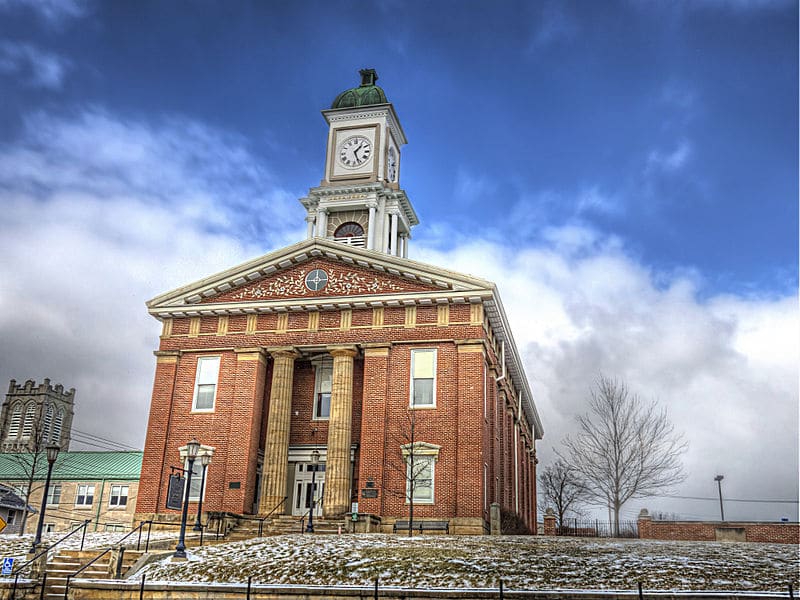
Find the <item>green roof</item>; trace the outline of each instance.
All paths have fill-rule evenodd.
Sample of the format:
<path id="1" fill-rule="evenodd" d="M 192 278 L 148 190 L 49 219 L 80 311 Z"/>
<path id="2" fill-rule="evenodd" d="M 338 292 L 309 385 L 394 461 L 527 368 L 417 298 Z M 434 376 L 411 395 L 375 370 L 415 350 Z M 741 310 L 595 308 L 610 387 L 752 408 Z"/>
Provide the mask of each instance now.
<path id="1" fill-rule="evenodd" d="M 139 451 L 69 451 L 60 453 L 54 465 L 52 480 L 98 480 L 103 479 L 126 480 L 138 480 L 140 476 L 143 452 Z M 0 453 L 0 481 L 26 480 L 30 468 L 32 455 L 28 453 Z M 45 480 L 47 472 L 47 461 L 46 456 L 43 451 L 38 458 L 35 479 Z"/>
<path id="2" fill-rule="evenodd" d="M 359 71 L 361 78 L 361 83 L 359 87 L 348 89 L 338 95 L 333 102 L 331 107 L 332 109 L 343 108 L 348 108 L 387 103 L 386 95 L 382 89 L 375 84 L 378 78 L 377 72 L 373 69 L 363 69 Z"/>

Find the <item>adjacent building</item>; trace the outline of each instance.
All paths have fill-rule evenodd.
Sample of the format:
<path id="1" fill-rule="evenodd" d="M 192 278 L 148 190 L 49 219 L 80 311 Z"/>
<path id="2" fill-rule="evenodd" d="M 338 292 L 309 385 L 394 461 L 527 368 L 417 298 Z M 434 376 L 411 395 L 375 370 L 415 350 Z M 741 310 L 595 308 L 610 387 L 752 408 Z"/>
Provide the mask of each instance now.
<path id="1" fill-rule="evenodd" d="M 328 126 L 327 149 L 322 182 L 299 201 L 305 209 L 308 239 L 158 296 L 148 303 L 149 313 L 162 323 L 137 509 L 140 519 L 164 513 L 171 468 L 184 466 L 186 443 L 195 437 L 213 457 L 201 491 L 198 460 L 190 500 L 203 498 L 205 510 L 252 514 L 306 515 L 313 504 L 320 518 L 339 519 L 348 514 L 386 532 L 406 516 L 413 501 L 415 519 L 447 522 L 451 533 L 486 533 L 501 521 L 533 530 L 536 522 L 536 442 L 544 432 L 497 288 L 493 282 L 408 259 L 412 230 L 420 221 L 400 182 L 405 133 L 373 70 L 366 69 L 359 86 L 339 94 L 324 115 Z"/>
<path id="2" fill-rule="evenodd" d="M 44 531 L 65 531 L 89 519 L 89 531 L 124 531 L 132 528 L 142 462 L 142 451 L 107 452 L 73 451 L 59 453 L 54 465 L 46 503 Z M 28 504 L 38 510 L 41 505 L 48 465 L 45 456 L 31 453 L 1 453 L 0 458 L 0 488 L 10 488 L 22 499 L 28 498 Z M 38 513 L 29 513 L 24 529 L 25 534 L 35 532 L 38 521 Z M 18 532 L 21 527 L 22 515 L 19 508 L 13 517 L 9 514 L 15 527 L 4 532 Z M 0 516 L 4 507 L 0 503 Z"/>

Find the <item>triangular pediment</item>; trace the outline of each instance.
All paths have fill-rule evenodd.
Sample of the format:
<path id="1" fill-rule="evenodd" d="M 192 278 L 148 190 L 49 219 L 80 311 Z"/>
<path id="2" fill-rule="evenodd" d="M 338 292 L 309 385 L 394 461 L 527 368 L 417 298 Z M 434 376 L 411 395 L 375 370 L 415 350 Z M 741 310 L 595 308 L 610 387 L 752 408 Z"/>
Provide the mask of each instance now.
<path id="1" fill-rule="evenodd" d="M 230 309 L 234 312 L 251 309 L 279 309 L 283 305 L 295 307 L 300 304 L 324 306 L 344 302 L 367 303 L 395 298 L 397 302 L 412 303 L 436 296 L 457 295 L 465 298 L 492 293 L 493 284 L 484 280 L 409 260 L 324 239 L 315 238 L 274 252 L 199 281 L 161 295 L 147 303 L 151 313 L 164 315 Z"/>

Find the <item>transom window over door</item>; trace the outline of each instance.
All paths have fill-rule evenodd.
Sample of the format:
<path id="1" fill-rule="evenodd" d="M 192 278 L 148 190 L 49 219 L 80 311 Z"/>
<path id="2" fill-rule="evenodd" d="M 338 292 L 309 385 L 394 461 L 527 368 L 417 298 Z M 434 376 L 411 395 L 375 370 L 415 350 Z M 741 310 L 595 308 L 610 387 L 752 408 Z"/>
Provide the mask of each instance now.
<path id="1" fill-rule="evenodd" d="M 313 417 L 315 419 L 328 419 L 330 416 L 330 404 L 332 385 L 333 363 L 331 359 L 323 359 L 315 364 L 315 387 Z"/>
<path id="2" fill-rule="evenodd" d="M 220 357 L 202 357 L 198 359 L 197 368 L 196 383 L 194 393 L 193 410 L 198 411 L 213 411 L 214 409 L 220 362 Z"/>
<path id="3" fill-rule="evenodd" d="M 437 351 L 434 349 L 420 349 L 411 351 L 411 369 L 410 402 L 410 407 L 435 407 L 435 403 L 436 387 L 435 382 Z"/>

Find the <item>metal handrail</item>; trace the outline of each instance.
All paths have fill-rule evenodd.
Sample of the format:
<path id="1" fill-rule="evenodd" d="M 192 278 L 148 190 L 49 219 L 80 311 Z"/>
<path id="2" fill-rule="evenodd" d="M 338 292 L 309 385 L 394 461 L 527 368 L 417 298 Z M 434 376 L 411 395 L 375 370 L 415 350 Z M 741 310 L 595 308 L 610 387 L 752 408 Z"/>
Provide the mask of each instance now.
<path id="1" fill-rule="evenodd" d="M 138 531 L 140 532 L 139 541 L 137 544 L 137 552 L 139 549 L 139 543 L 141 540 L 141 530 L 145 524 L 150 523 L 152 526 L 152 521 L 141 521 L 139 525 L 124 536 L 116 542 L 116 545 L 121 545 L 123 541 Z"/>
<path id="2" fill-rule="evenodd" d="M 114 546 L 110 547 L 83 566 L 74 573 L 67 575 L 65 587 L 64 600 L 68 600 L 68 593 L 70 584 L 70 580 L 86 569 L 106 554 L 114 549 Z"/>
<path id="3" fill-rule="evenodd" d="M 14 574 L 18 577 L 20 572 L 24 570 L 44 554 L 48 553 L 48 552 L 78 531 L 83 529 L 83 536 L 80 549 L 82 552 L 85 538 L 85 532 L 88 525 L 91 521 L 91 519 L 87 519 L 80 525 L 51 545 L 36 554 L 32 558 L 15 569 L 12 574 Z"/>

